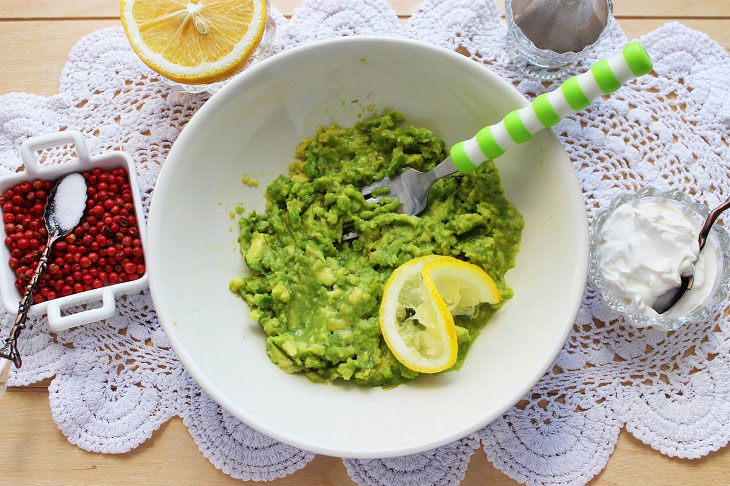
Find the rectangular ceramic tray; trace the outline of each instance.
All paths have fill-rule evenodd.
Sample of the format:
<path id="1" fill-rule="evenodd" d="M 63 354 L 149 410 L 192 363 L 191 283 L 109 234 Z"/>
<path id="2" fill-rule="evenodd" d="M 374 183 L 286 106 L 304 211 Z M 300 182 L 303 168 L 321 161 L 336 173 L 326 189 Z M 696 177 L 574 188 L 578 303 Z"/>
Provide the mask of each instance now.
<path id="1" fill-rule="evenodd" d="M 105 170 L 123 168 L 128 172 L 139 232 L 143 250 L 145 245 L 146 228 L 141 199 L 134 163 L 126 153 L 119 151 L 110 152 L 95 156 L 90 156 L 83 136 L 78 131 L 63 131 L 31 138 L 24 142 L 21 147 L 21 154 L 25 170 L 16 174 L 0 177 L 0 193 L 24 181 L 31 181 L 35 179 L 57 179 L 69 173 L 86 171 L 97 168 Z M 32 305 L 28 315 L 47 314 L 49 327 L 54 331 L 58 331 L 108 318 L 114 314 L 116 309 L 115 296 L 143 289 L 147 286 L 148 276 L 146 271 L 139 279 L 98 288 Z M 17 315 L 21 296 L 14 284 L 16 276 L 8 264 L 10 253 L 6 245 L 2 244 L 0 248 L 0 291 L 3 306 L 9 313 Z M 66 144 L 74 144 L 78 158 L 58 165 L 43 167 L 36 158 L 36 152 L 40 150 Z M 62 316 L 62 308 L 102 301 L 101 307 L 83 310 Z M 0 224 L 0 240 L 4 240 L 6 236 L 4 226 Z"/>

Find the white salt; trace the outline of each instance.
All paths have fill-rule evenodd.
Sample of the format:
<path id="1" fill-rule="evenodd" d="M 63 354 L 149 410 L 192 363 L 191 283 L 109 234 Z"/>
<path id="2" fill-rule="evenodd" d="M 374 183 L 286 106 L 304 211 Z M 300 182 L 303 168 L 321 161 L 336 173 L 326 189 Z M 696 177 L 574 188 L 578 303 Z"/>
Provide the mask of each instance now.
<path id="1" fill-rule="evenodd" d="M 74 228 L 79 222 L 84 212 L 86 206 L 87 194 L 87 189 L 86 182 L 83 176 L 77 173 L 73 173 L 64 177 L 57 186 L 51 210 L 50 220 L 58 225 L 62 231 L 68 231 Z"/>

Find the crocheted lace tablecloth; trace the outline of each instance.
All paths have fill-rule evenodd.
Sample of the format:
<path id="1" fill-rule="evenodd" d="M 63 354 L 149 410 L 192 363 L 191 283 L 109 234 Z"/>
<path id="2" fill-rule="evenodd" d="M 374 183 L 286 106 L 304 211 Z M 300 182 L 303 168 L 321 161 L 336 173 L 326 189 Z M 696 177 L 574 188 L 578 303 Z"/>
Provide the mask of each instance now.
<path id="1" fill-rule="evenodd" d="M 529 484 L 583 484 L 604 468 L 623 426 L 640 440 L 667 455 L 694 459 L 726 445 L 730 437 L 730 310 L 717 309 L 713 322 L 691 325 L 671 333 L 632 328 L 605 307 L 589 284 L 572 333 L 551 369 L 517 405 L 488 426 L 466 438 L 426 453 L 384 460 L 343 460 L 354 481 L 369 485 L 458 484 L 464 476 L 470 456 L 480 447 L 494 466 L 516 480 Z M 226 413 L 193 382 L 174 355 L 158 322 L 148 292 L 117 300 L 118 314 L 109 320 L 60 333 L 50 333 L 43 319 L 32 319 L 19 344 L 25 365 L 11 374 L 10 385 L 25 385 L 53 376 L 49 389 L 53 418 L 70 442 L 92 452 L 121 453 L 136 447 L 172 416 L 180 415 L 201 451 L 216 467 L 236 478 L 268 480 L 293 473 L 307 464 L 314 455 L 263 436 Z M 654 60 L 655 71 L 553 127 L 571 159 L 583 187 L 589 220 L 617 194 L 647 185 L 685 190 L 695 200 L 713 207 L 729 195 L 730 60 L 726 51 L 705 35 L 673 22 L 641 38 Z M 92 153 L 122 148 L 135 159 L 146 212 L 160 167 L 182 127 L 209 96 L 189 94 L 169 86 L 142 64 L 131 49 L 120 27 L 89 34 L 72 49 L 60 81 L 59 94 L 48 98 L 18 93 L 0 96 L 0 174 L 15 172 L 21 165 L 19 146 L 28 137 L 73 127 L 84 133 Z M 558 85 L 526 79 L 514 69 L 507 49 L 506 29 L 494 0 L 427 0 L 415 11 L 404 29 L 385 0 L 308 0 L 288 21 L 274 11 L 278 26 L 273 48 L 275 52 L 318 39 L 344 35 L 377 34 L 412 37 L 461 52 L 500 74 L 531 98 Z M 616 22 L 585 65 L 614 54 L 628 41 Z M 47 163 L 57 163 L 70 153 L 68 148 L 47 150 Z M 13 320 L 2 312 L 0 330 L 5 337 Z"/>

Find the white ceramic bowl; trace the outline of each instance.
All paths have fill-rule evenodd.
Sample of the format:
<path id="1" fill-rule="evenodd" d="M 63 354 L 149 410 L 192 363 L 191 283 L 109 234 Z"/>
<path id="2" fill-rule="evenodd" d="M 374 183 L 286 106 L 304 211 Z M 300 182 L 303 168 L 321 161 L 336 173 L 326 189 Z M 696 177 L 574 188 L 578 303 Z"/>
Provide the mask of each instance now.
<path id="1" fill-rule="evenodd" d="M 128 173 L 132 191 L 139 234 L 144 249 L 146 245 L 145 218 L 134 163 L 129 155 L 120 151 L 114 151 L 94 156 L 89 154 L 85 141 L 81 133 L 73 130 L 68 130 L 33 137 L 25 141 L 20 148 L 25 170 L 16 174 L 0 177 L 0 194 L 22 182 L 35 179 L 54 180 L 72 172 L 81 172 L 98 168 L 105 170 L 124 168 Z M 32 305 L 29 311 L 29 315 L 47 314 L 49 328 L 54 331 L 59 331 L 109 318 L 116 312 L 115 296 L 141 290 L 147 286 L 147 272 L 137 280 L 109 285 Z M 4 243 L 0 243 L 0 291 L 3 306 L 7 312 L 17 316 L 21 296 L 14 284 L 16 277 L 8 265 L 10 252 Z M 36 158 L 36 152 L 43 149 L 59 146 L 66 144 L 73 145 L 79 158 L 48 167 L 41 165 Z M 100 301 L 102 305 L 84 309 L 74 307 L 82 304 L 94 304 Z M 0 242 L 6 238 L 4 226 L 0 224 Z"/>
<path id="2" fill-rule="evenodd" d="M 248 319 L 246 304 L 228 291 L 228 281 L 247 272 L 236 244 L 236 226 L 227 213 L 240 201 L 249 210 L 263 210 L 265 187 L 278 175 L 286 172 L 299 140 L 314 134 L 319 123 L 353 124 L 372 102 L 378 109 L 389 107 L 404 112 L 410 123 L 432 129 L 449 144 L 465 139 L 527 101 L 510 85 L 481 65 L 453 52 L 417 42 L 393 38 L 353 37 L 310 44 L 279 54 L 247 70 L 214 95 L 190 121 L 176 141 L 161 171 L 151 205 L 147 250 L 152 296 L 160 319 L 173 347 L 189 372 L 213 399 L 248 425 L 276 439 L 313 452 L 346 457 L 372 458 L 397 456 L 431 449 L 462 437 L 491 422 L 519 400 L 543 374 L 562 347 L 572 325 L 583 294 L 587 268 L 587 222 L 580 187 L 567 156 L 553 133 L 547 130 L 497 160 L 507 196 L 525 216 L 525 227 L 516 267 L 506 275 L 516 294 L 497 314 L 475 342 L 461 371 L 423 377 L 391 390 L 366 389 L 344 384 L 312 384 L 304 376 L 284 374 L 265 354 L 265 334 L 257 323 Z M 243 172 L 260 180 L 258 189 L 240 183 Z"/>

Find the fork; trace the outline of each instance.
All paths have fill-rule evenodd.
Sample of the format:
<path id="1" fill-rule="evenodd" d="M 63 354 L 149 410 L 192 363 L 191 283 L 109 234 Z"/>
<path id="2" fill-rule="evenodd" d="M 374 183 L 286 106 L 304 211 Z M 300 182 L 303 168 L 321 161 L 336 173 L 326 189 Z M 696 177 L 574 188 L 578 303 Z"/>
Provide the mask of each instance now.
<path id="1" fill-rule="evenodd" d="M 409 167 L 397 176 L 384 178 L 365 187 L 361 191 L 368 203 L 376 203 L 386 197 L 393 199 L 397 198 L 400 203 L 396 213 L 417 215 L 427 206 L 429 188 L 438 180 L 457 172 L 465 174 L 473 171 L 483 162 L 500 156 L 513 145 L 527 142 L 537 131 L 554 126 L 566 115 L 586 108 L 594 100 L 603 95 L 611 94 L 628 81 L 652 71 L 652 62 L 644 47 L 638 42 L 629 43 L 619 54 L 595 64 L 590 70 L 580 75 L 569 78 L 553 91 L 538 96 L 531 104 L 509 113 L 499 123 L 483 128 L 473 138 L 458 143 L 451 147 L 449 156 L 432 170 L 423 173 Z M 352 223 L 347 223 L 343 228 L 342 241 L 349 241 L 359 236 Z M 386 187 L 390 190 L 382 196 L 378 190 Z"/>

